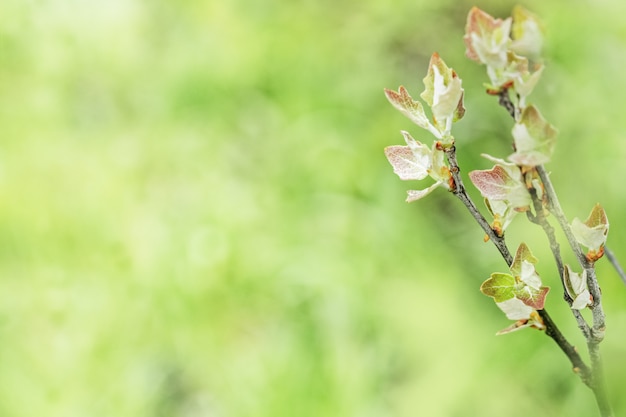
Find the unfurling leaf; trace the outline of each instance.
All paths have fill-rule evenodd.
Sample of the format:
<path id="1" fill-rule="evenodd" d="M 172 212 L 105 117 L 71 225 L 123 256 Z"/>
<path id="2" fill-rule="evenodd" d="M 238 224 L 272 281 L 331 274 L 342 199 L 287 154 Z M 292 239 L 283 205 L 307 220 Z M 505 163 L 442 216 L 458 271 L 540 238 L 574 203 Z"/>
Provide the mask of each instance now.
<path id="1" fill-rule="evenodd" d="M 546 297 L 550 289 L 549 287 L 544 287 L 534 288 L 528 285 L 526 285 L 515 291 L 515 297 L 528 306 L 536 310 L 540 310 L 544 308 L 545 302 Z"/>
<path id="2" fill-rule="evenodd" d="M 494 69 L 501 69 L 507 64 L 507 51 L 511 41 L 510 34 L 512 19 L 508 18 L 504 20 L 494 18 L 490 15 L 476 7 L 472 7 L 467 19 L 464 41 L 466 45 L 466 55 L 471 59 L 484 64 Z"/>
<path id="3" fill-rule="evenodd" d="M 542 285 L 541 280 L 535 269 L 534 264 L 538 261 L 523 242 L 519 247 L 510 269 L 511 274 L 501 273 L 494 273 L 482 284 L 480 289 L 482 293 L 493 298 L 499 308 L 506 314 L 508 318 L 519 322 L 501 332 L 505 333 L 523 327 L 531 327 L 541 328 L 542 321 L 535 311 L 544 309 L 545 300 L 550 288 Z"/>
<path id="4" fill-rule="evenodd" d="M 407 193 L 407 197 L 406 202 L 411 202 L 416 201 L 426 196 L 432 192 L 433 190 L 442 185 L 442 183 L 440 182 L 436 182 L 427 188 L 423 190 L 408 190 Z"/>
<path id="5" fill-rule="evenodd" d="M 505 313 L 506 317 L 512 320 L 518 320 L 529 319 L 531 314 L 534 310 L 533 308 L 527 305 L 517 298 L 512 298 L 501 302 L 496 302 L 497 306 Z"/>
<path id="6" fill-rule="evenodd" d="M 485 198 L 485 204 L 495 220 L 490 225 L 492 230 L 497 234 L 495 235 L 502 237 L 506 229 L 513 219 L 519 212 L 512 208 L 505 202 L 500 200 L 495 200 L 491 201 Z"/>
<path id="7" fill-rule="evenodd" d="M 529 248 L 525 243 L 521 243 L 518 248 L 510 268 L 511 273 L 515 276 L 522 276 L 523 272 L 523 261 L 532 265 L 537 264 L 537 259 L 533 255 Z"/>
<path id="8" fill-rule="evenodd" d="M 555 146 L 557 133 L 556 128 L 547 122 L 533 105 L 524 108 L 520 119 L 514 126 L 512 132 L 516 152 L 508 158 L 518 165 L 531 167 L 543 164 L 549 161 L 552 155 Z"/>
<path id="9" fill-rule="evenodd" d="M 385 94 L 390 103 L 403 114 L 416 124 L 421 127 L 434 133 L 436 130 L 429 121 L 425 113 L 422 103 L 413 99 L 404 86 L 400 86 L 398 92 L 389 89 L 385 89 Z"/>
<path id="10" fill-rule="evenodd" d="M 574 218 L 571 226 L 572 232 L 579 243 L 588 248 L 589 251 L 587 257 L 590 261 L 594 261 L 602 257 L 608 233 L 609 227 L 608 219 L 604 210 L 599 204 L 596 204 L 585 222 L 581 222 L 578 218 Z"/>
<path id="11" fill-rule="evenodd" d="M 470 171 L 469 176 L 471 181 L 480 191 L 485 200 L 489 210 L 494 217 L 491 227 L 498 236 L 503 236 L 504 231 L 518 212 L 527 210 L 532 201 L 527 188 L 523 181 L 520 169 L 514 164 L 483 154 L 483 156 L 497 163 L 491 170 L 484 170 Z"/>
<path id="12" fill-rule="evenodd" d="M 480 290 L 483 294 L 493 298 L 498 303 L 508 300 L 514 297 L 515 278 L 509 274 L 501 273 L 493 273 L 489 279 L 488 279 L 481 285 Z"/>
<path id="13" fill-rule="evenodd" d="M 566 265 L 564 271 L 564 281 L 566 290 L 569 296 L 572 300 L 571 308 L 574 309 L 580 310 L 592 304 L 591 296 L 587 284 L 587 273 L 584 269 L 581 275 L 572 271 L 568 264 Z"/>
<path id="14" fill-rule="evenodd" d="M 521 173 L 516 179 L 510 175 L 515 171 L 511 171 L 510 167 L 505 167 L 501 165 L 496 165 L 490 170 L 482 170 L 470 171 L 469 176 L 471 181 L 480 191 L 482 196 L 492 201 L 506 201 L 514 208 L 524 208 L 530 205 L 532 201 L 529 193 L 521 179 Z"/>
<path id="15" fill-rule="evenodd" d="M 532 311 L 528 319 L 520 319 L 510 326 L 497 332 L 496 335 L 501 335 L 509 333 L 528 327 L 537 328 L 535 329 L 543 330 L 545 329 L 545 325 L 540 315 L 536 311 Z"/>
<path id="16" fill-rule="evenodd" d="M 513 88 L 520 98 L 520 107 L 525 107 L 522 105 L 524 99 L 529 96 L 538 82 L 544 69 L 544 65 L 538 65 L 533 72 L 529 72 L 529 63 L 527 58 L 509 51 L 507 55 L 507 65 L 500 76 L 498 82 L 502 84 L 508 84 L 513 83 Z"/>
<path id="17" fill-rule="evenodd" d="M 392 167 L 401 180 L 421 180 L 428 176 L 428 171 L 431 166 L 431 153 L 429 148 L 425 145 L 414 140 L 409 133 L 402 131 L 408 146 L 402 146 L 398 145 L 390 146 L 385 148 L 385 154 Z"/>
<path id="18" fill-rule="evenodd" d="M 396 145 L 385 148 L 385 154 L 392 167 L 401 180 L 420 180 L 429 176 L 437 182 L 423 190 L 412 190 L 408 191 L 407 203 L 423 198 L 439 186 L 449 188 L 450 169 L 445 165 L 443 151 L 437 147 L 434 142 L 432 150 L 425 145 L 413 139 L 408 132 L 402 131 L 407 146 Z"/>
<path id="19" fill-rule="evenodd" d="M 454 70 L 448 67 L 438 54 L 434 53 L 431 58 L 427 75 L 423 80 L 425 87 L 425 91 L 420 95 L 431 108 L 435 125 L 443 134 L 444 138 L 449 134 L 450 123 L 458 120 L 463 117 L 465 110 L 463 103 L 463 93 L 462 82 Z"/>
<path id="20" fill-rule="evenodd" d="M 512 25 L 511 36 L 513 40 L 511 44 L 511 48 L 515 53 L 530 58 L 528 59 L 536 60 L 540 58 L 543 41 L 543 28 L 541 23 L 535 15 L 521 6 L 518 5 L 513 8 L 512 15 L 513 22 Z"/>

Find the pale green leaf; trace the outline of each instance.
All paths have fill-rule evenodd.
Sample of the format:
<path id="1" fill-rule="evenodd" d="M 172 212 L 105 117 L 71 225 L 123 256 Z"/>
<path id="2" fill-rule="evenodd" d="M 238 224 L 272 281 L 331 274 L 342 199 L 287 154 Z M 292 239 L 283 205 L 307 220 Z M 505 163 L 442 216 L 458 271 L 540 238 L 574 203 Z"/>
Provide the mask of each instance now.
<path id="1" fill-rule="evenodd" d="M 600 252 L 605 245 L 609 229 L 609 223 L 604 209 L 598 204 L 596 204 L 585 222 L 581 222 L 578 218 L 574 218 L 571 225 L 572 232 L 579 243 L 596 253 Z"/>
<path id="2" fill-rule="evenodd" d="M 451 176 L 449 168 L 445 162 L 445 154 L 443 150 L 439 149 L 436 142 L 433 145 L 431 152 L 432 157 L 431 162 L 431 167 L 429 171 L 429 175 L 435 180 L 444 184 L 447 189 L 448 187 L 448 183 Z"/>
<path id="3" fill-rule="evenodd" d="M 437 130 L 433 127 L 425 113 L 422 103 L 413 99 L 404 86 L 400 86 L 398 92 L 389 89 L 385 89 L 385 94 L 390 103 L 398 110 L 416 124 L 421 127 L 429 131 L 439 138 L 441 136 Z"/>
<path id="4" fill-rule="evenodd" d="M 553 153 L 556 142 L 556 138 L 558 131 L 550 124 L 546 121 L 535 107 L 531 105 L 524 109 L 519 121 L 513 126 L 512 133 L 516 151 L 508 159 L 520 166 L 535 166 L 543 164 L 549 161 Z"/>
<path id="5" fill-rule="evenodd" d="M 462 81 L 452 69 L 447 66 L 437 53 L 434 53 L 431 58 L 428 71 L 426 76 L 423 80 L 425 89 L 421 96 L 431 107 L 435 124 L 441 132 L 446 132 L 449 127 L 448 121 L 456 121 L 463 117 L 465 110 L 463 106 L 463 94 Z"/>
<path id="6" fill-rule="evenodd" d="M 412 202 L 420 199 L 431 193 L 433 190 L 440 186 L 445 185 L 440 182 L 436 182 L 427 188 L 423 190 L 408 190 L 407 193 L 408 195 L 406 201 L 408 202 Z"/>
<path id="7" fill-rule="evenodd" d="M 586 270 L 583 270 L 582 274 L 575 273 L 570 267 L 569 265 L 566 265 L 564 271 L 564 281 L 566 290 L 568 294 L 573 301 L 570 308 L 580 310 L 592 304 L 591 297 L 587 284 L 587 274 Z"/>
<path id="8" fill-rule="evenodd" d="M 522 242 L 518 247 L 512 263 L 510 267 L 510 271 L 514 276 L 519 277 L 522 275 L 522 263 L 525 261 L 533 265 L 537 263 L 537 260 L 532 253 L 526 244 Z"/>
<path id="9" fill-rule="evenodd" d="M 481 285 L 480 290 L 483 294 L 493 298 L 497 302 L 502 302 L 514 297 L 514 293 L 515 281 L 514 277 L 508 274 L 500 273 L 493 273 L 489 279 L 488 279 Z"/>
<path id="10" fill-rule="evenodd" d="M 466 55 L 471 59 L 487 65 L 487 66 L 495 69 L 502 68 L 506 65 L 506 57 L 508 48 L 511 41 L 510 34 L 512 19 L 508 18 L 505 20 L 495 19 L 491 16 L 477 7 L 473 7 L 468 15 L 464 39 L 466 47 Z"/>
<path id="11" fill-rule="evenodd" d="M 535 60 L 540 57 L 543 44 L 543 28 L 541 23 L 535 15 L 521 6 L 518 5 L 513 8 L 512 17 L 513 20 L 511 34 L 513 40 L 510 47 L 516 53 Z"/>

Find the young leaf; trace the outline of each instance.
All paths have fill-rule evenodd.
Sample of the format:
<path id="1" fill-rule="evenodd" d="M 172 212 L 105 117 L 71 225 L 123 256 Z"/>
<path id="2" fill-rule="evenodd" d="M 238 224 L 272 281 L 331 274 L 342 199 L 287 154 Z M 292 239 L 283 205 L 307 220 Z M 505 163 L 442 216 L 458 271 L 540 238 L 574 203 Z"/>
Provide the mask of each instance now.
<path id="1" fill-rule="evenodd" d="M 530 327 L 534 324 L 528 319 L 522 319 L 517 321 L 511 325 L 501 330 L 496 333 L 496 336 L 498 336 L 510 333 L 529 327 Z"/>
<path id="2" fill-rule="evenodd" d="M 532 327 L 541 330 L 545 330 L 545 325 L 542 318 L 536 311 L 531 311 L 529 319 L 521 319 L 516 322 L 510 326 L 497 332 L 496 335 L 501 335 L 509 333 L 528 327 Z"/>
<path id="3" fill-rule="evenodd" d="M 390 103 L 403 114 L 416 124 L 432 133 L 439 139 L 441 138 L 441 134 L 439 132 L 429 121 L 425 113 L 422 103 L 413 99 L 404 86 L 400 86 L 398 92 L 391 90 L 385 88 L 385 94 Z"/>
<path id="4" fill-rule="evenodd" d="M 480 290 L 483 294 L 493 298 L 498 303 L 508 300 L 514 297 L 514 288 L 516 283 L 514 277 L 508 274 L 500 273 L 493 273 L 489 279 L 488 279 L 481 285 Z"/>
<path id="5" fill-rule="evenodd" d="M 432 157 L 431 162 L 431 168 L 429 174 L 433 179 L 446 185 L 446 188 L 451 175 L 449 167 L 445 163 L 445 155 L 443 150 L 439 149 L 436 142 L 433 145 L 431 152 Z"/>
<path id="6" fill-rule="evenodd" d="M 463 117 L 465 110 L 463 103 L 463 93 L 462 82 L 454 70 L 448 67 L 438 54 L 434 53 L 431 58 L 427 75 L 423 80 L 425 87 L 425 91 L 420 95 L 431 107 L 435 124 L 445 135 L 449 126 L 447 120 L 457 121 Z"/>
<path id="7" fill-rule="evenodd" d="M 544 65 L 540 65 L 531 73 L 529 70 L 529 63 L 526 57 L 518 55 L 513 52 L 509 51 L 507 55 L 507 66 L 503 71 L 499 81 L 502 84 L 513 82 L 513 87 L 516 93 L 520 96 L 520 100 L 522 100 L 529 96 L 538 82 L 544 69 Z"/>
<path id="8" fill-rule="evenodd" d="M 535 166 L 543 164 L 549 161 L 552 155 L 554 148 L 558 131 L 550 124 L 546 121 L 533 105 L 524 108 L 520 119 L 514 126 L 512 132 L 514 139 L 516 152 L 508 158 L 519 166 Z"/>
<path id="9" fill-rule="evenodd" d="M 578 242 L 589 249 L 588 257 L 598 259 L 602 256 L 608 233 L 609 225 L 607 217 L 605 212 L 601 205 L 596 204 L 585 222 L 581 222 L 578 218 L 574 218 L 571 226 L 573 234 Z"/>
<path id="10" fill-rule="evenodd" d="M 431 193 L 433 190 L 442 185 L 444 185 L 440 182 L 436 182 L 427 188 L 423 190 L 408 190 L 407 192 L 408 196 L 407 197 L 406 202 L 412 202 L 420 199 Z"/>
<path id="11" fill-rule="evenodd" d="M 490 15 L 476 7 L 473 7 L 467 17 L 466 29 L 464 39 L 466 46 L 466 55 L 471 59 L 484 64 L 494 69 L 501 69 L 506 65 L 507 59 L 507 51 L 511 40 L 510 34 L 512 19 L 508 18 L 505 20 L 495 19 Z"/>
<path id="12" fill-rule="evenodd" d="M 511 36 L 513 40 L 510 47 L 516 53 L 534 60 L 540 59 L 541 51 L 543 44 L 543 27 L 537 16 L 533 14 L 521 6 L 517 5 L 512 12 L 512 17 L 513 21 L 512 26 Z"/>
<path id="13" fill-rule="evenodd" d="M 528 285 L 526 285 L 515 289 L 514 293 L 516 298 L 522 302 L 526 305 L 536 310 L 540 310 L 544 308 L 545 300 L 548 293 L 550 289 L 549 287 L 544 287 L 534 288 Z"/>
<path id="14" fill-rule="evenodd" d="M 398 145 L 385 147 L 385 155 L 393 168 L 395 173 L 403 180 L 420 180 L 429 176 L 436 180 L 434 184 L 423 190 L 412 190 L 408 191 L 407 203 L 423 198 L 439 186 L 449 188 L 448 182 L 451 175 L 449 169 L 445 164 L 443 151 L 437 148 L 436 143 L 433 144 L 432 150 L 425 145 L 413 139 L 407 131 L 401 131 L 408 146 L 402 146 Z"/>
<path id="15" fill-rule="evenodd" d="M 504 232 L 513 219 L 519 212 L 512 208 L 506 202 L 499 200 L 490 200 L 485 198 L 485 203 L 489 211 L 493 215 L 494 219 L 490 226 L 497 235 L 501 237 L 504 235 Z"/>
<path id="16" fill-rule="evenodd" d="M 485 153 L 484 152 L 481 156 L 491 161 L 496 165 L 500 165 L 508 174 L 512 178 L 521 178 L 521 172 L 519 168 L 516 164 L 506 161 L 500 158 L 497 158 Z"/>
<path id="17" fill-rule="evenodd" d="M 537 260 L 525 243 L 521 243 L 518 248 L 515 256 L 510 268 L 511 274 L 516 278 L 516 284 L 513 290 L 514 296 L 527 305 L 537 310 L 542 309 L 548 292 L 550 288 L 542 286 L 541 277 L 536 273 L 535 266 Z"/>
<path id="18" fill-rule="evenodd" d="M 566 265 L 564 271 L 564 277 L 565 287 L 569 297 L 573 300 L 570 308 L 580 310 L 592 304 L 592 300 L 587 284 L 587 273 L 584 269 L 581 275 L 572 271 L 569 265 Z"/>
<path id="19" fill-rule="evenodd" d="M 550 289 L 543 286 L 534 266 L 537 260 L 523 242 L 518 248 L 516 255 L 510 269 L 512 274 L 494 273 L 482 284 L 480 289 L 482 293 L 493 298 L 500 309 L 512 320 L 529 320 L 535 311 L 543 309 L 546 297 Z"/>
<path id="20" fill-rule="evenodd" d="M 399 176 L 401 180 L 421 180 L 428 176 L 428 171 L 431 166 L 431 156 L 430 149 L 425 145 L 414 140 L 408 132 L 402 131 L 408 146 L 402 146 L 398 145 L 390 146 L 385 148 L 385 155 L 392 166 L 395 173 Z"/>
<path id="21" fill-rule="evenodd" d="M 512 298 L 495 304 L 502 310 L 509 319 L 514 320 L 520 320 L 529 319 L 531 314 L 535 310 L 517 298 Z"/>
<path id="22" fill-rule="evenodd" d="M 507 201 L 512 208 L 523 208 L 529 206 L 532 201 L 527 189 L 521 180 L 521 175 L 517 178 L 512 178 L 510 174 L 511 170 L 500 165 L 496 165 L 490 170 L 482 170 L 470 171 L 469 176 L 471 181 L 480 191 L 483 196 L 491 201 Z"/>
<path id="23" fill-rule="evenodd" d="M 522 242 L 518 247 L 513 261 L 510 267 L 510 270 L 513 275 L 518 277 L 522 276 L 523 272 L 523 263 L 525 262 L 531 265 L 534 271 L 534 267 L 533 265 L 537 263 L 537 258 L 535 258 L 530 250 L 526 244 Z"/>
<path id="24" fill-rule="evenodd" d="M 519 277 L 521 281 L 531 288 L 537 290 L 541 288 L 542 283 L 540 278 L 535 269 L 534 264 L 527 260 L 523 260 L 521 264 L 521 273 Z"/>

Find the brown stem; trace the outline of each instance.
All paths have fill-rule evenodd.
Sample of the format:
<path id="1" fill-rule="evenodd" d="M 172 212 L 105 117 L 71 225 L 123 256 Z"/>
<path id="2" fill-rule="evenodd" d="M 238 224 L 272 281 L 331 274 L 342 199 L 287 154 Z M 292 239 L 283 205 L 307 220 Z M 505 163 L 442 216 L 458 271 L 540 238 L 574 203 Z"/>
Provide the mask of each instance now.
<path id="1" fill-rule="evenodd" d="M 480 226 L 499 251 L 509 266 L 513 262 L 513 258 L 505 242 L 504 237 L 497 235 L 483 216 L 478 209 L 467 193 L 460 175 L 460 169 L 456 157 L 456 150 L 454 145 L 445 150 L 446 155 L 449 165 L 454 184 L 452 191 L 455 196 L 460 199 L 470 212 Z"/>
<path id="2" fill-rule="evenodd" d="M 538 310 L 538 313 L 541 317 L 546 327 L 546 334 L 554 340 L 570 361 L 573 367 L 574 372 L 578 374 L 584 384 L 592 388 L 593 383 L 592 374 L 588 366 L 584 362 L 575 347 L 569 343 L 560 331 L 558 327 L 552 320 L 547 311 L 545 310 Z"/>

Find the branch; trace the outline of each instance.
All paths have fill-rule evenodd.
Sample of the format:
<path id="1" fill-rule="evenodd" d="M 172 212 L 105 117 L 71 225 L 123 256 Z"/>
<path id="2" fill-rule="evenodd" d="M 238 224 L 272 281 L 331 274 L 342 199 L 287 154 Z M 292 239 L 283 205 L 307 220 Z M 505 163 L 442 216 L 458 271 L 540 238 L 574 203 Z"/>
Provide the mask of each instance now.
<path id="1" fill-rule="evenodd" d="M 506 262 L 508 266 L 513 262 L 513 258 L 502 236 L 497 235 L 483 216 L 478 209 L 467 193 L 460 175 L 460 169 L 456 157 L 456 149 L 454 145 L 444 150 L 446 154 L 454 184 L 451 190 L 454 195 L 462 201 L 480 226 L 499 251 Z"/>
<path id="2" fill-rule="evenodd" d="M 454 184 L 451 188 L 452 193 L 463 202 L 474 218 L 500 252 L 508 266 L 512 265 L 513 259 L 503 237 L 496 234 L 486 220 L 482 215 L 466 191 L 460 173 L 460 169 L 456 157 L 456 149 L 454 145 L 445 149 L 445 151 Z M 572 364 L 574 372 L 578 374 L 583 382 L 588 386 L 593 389 L 593 375 L 590 369 L 584 362 L 575 347 L 569 343 L 558 327 L 552 320 L 547 311 L 544 309 L 537 311 L 543 320 L 546 327 L 545 331 L 547 335 L 553 339 L 568 358 Z"/>
<path id="3" fill-rule="evenodd" d="M 579 327 L 586 339 L 591 361 L 591 369 L 586 369 L 581 377 L 584 383 L 592 389 L 602 417 L 609 417 L 613 415 L 606 391 L 601 358 L 599 347 L 599 343 L 603 340 L 605 331 L 605 317 L 601 302 L 601 293 L 596 276 L 594 265 L 587 260 L 573 234 L 566 217 L 560 205 L 554 188 L 544 167 L 541 165 L 536 167 L 537 172 L 543 184 L 548 201 L 548 209 L 556 218 L 581 266 L 587 273 L 587 282 L 590 293 L 593 298 L 592 312 L 593 322 L 593 328 L 589 327 L 579 311 L 573 312 Z M 504 107 L 514 120 L 517 120 L 517 108 L 511 100 L 508 90 L 499 93 L 499 104 Z M 626 284 L 625 274 L 615 259 L 614 267 L 615 267 Z M 562 350 L 568 355 L 567 346 L 559 344 Z M 557 261 L 558 268 L 562 269 L 562 261 Z M 610 260 L 614 258 L 611 253 Z"/>
<path id="4" fill-rule="evenodd" d="M 593 305 L 591 306 L 593 318 L 593 324 L 591 336 L 595 343 L 601 342 L 604 337 L 605 327 L 605 317 L 602 306 L 601 301 L 602 294 L 597 280 L 593 263 L 589 262 L 573 234 L 571 228 L 558 200 L 557 196 L 548 174 L 543 166 L 537 166 L 536 169 L 544 186 L 544 190 L 548 198 L 548 207 L 550 211 L 555 217 L 565 235 L 572 250 L 576 256 L 580 265 L 587 273 L 587 281 L 590 293 L 593 298 Z"/>
<path id="5" fill-rule="evenodd" d="M 614 254 L 609 248 L 605 246 L 604 248 L 604 252 L 608 259 L 610 263 L 611 263 L 621 279 L 626 285 L 626 274 L 621 266 L 619 262 L 616 258 Z"/>
<path id="6" fill-rule="evenodd" d="M 590 335 L 595 343 L 599 343 L 604 338 L 605 328 L 605 317 L 601 302 L 601 293 L 596 276 L 593 264 L 587 260 L 572 232 L 566 217 L 559 203 L 555 190 L 543 165 L 536 166 L 536 170 L 544 186 L 544 190 L 548 199 L 548 207 L 551 213 L 555 216 L 582 268 L 587 271 L 587 281 L 590 293 L 593 298 L 592 312 L 593 318 L 593 327 Z M 499 104 L 504 107 L 515 120 L 518 109 L 511 100 L 508 89 L 505 89 L 498 94 L 499 98 Z"/>
<path id="7" fill-rule="evenodd" d="M 554 229 L 547 219 L 545 209 L 544 211 L 543 203 L 539 198 L 535 189 L 531 187 L 529 191 L 531 195 L 535 212 L 534 217 L 530 211 L 526 213 L 530 221 L 542 227 L 549 241 L 551 250 L 553 254 L 562 286 L 563 290 L 563 298 L 571 308 L 573 301 L 566 288 L 564 265 L 560 251 L 560 245 L 557 240 Z M 591 329 L 579 310 L 575 309 L 570 309 L 575 318 L 579 328 L 588 341 L 591 334 Z"/>
<path id="8" fill-rule="evenodd" d="M 552 320 L 547 311 L 545 310 L 538 310 L 538 313 L 543 320 L 546 327 L 546 334 L 553 339 L 568 358 L 572 364 L 574 372 L 579 375 L 584 384 L 593 389 L 593 375 L 589 367 L 584 362 L 575 347 L 569 343 Z"/>

